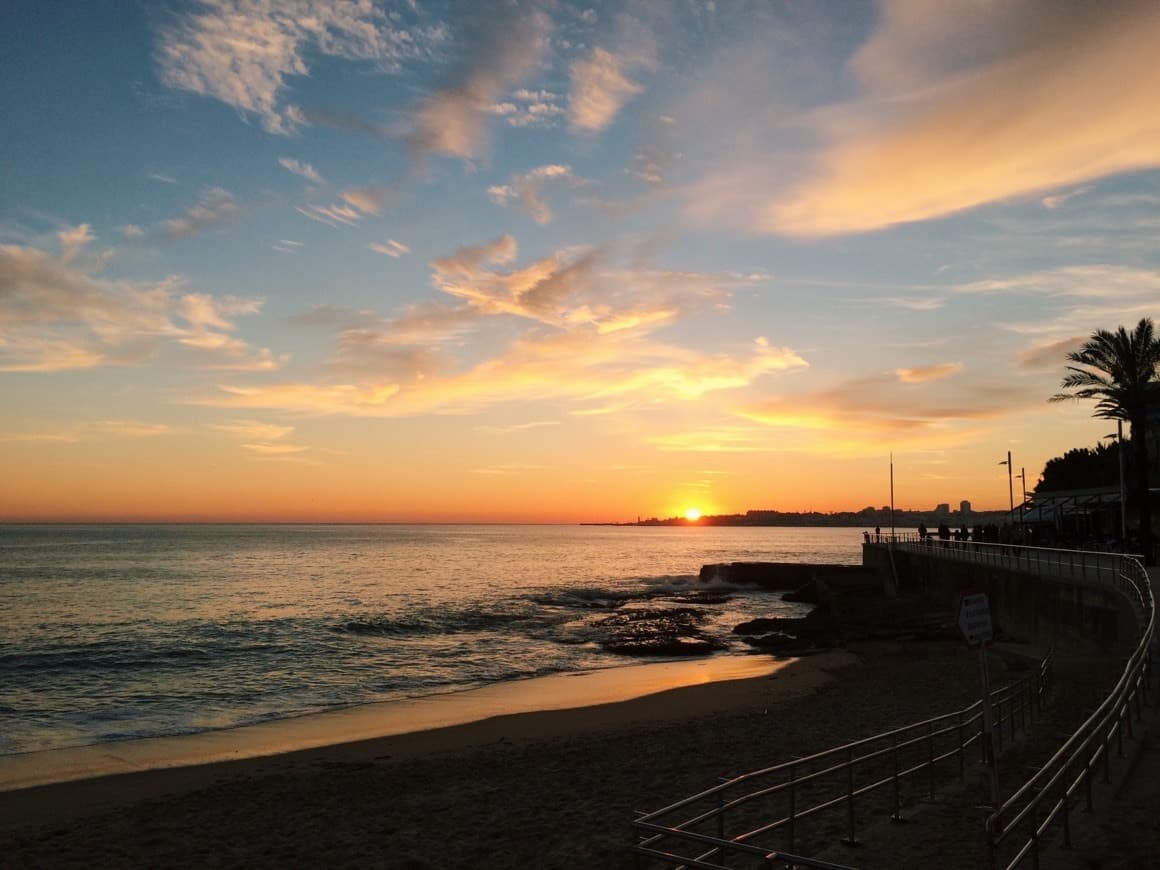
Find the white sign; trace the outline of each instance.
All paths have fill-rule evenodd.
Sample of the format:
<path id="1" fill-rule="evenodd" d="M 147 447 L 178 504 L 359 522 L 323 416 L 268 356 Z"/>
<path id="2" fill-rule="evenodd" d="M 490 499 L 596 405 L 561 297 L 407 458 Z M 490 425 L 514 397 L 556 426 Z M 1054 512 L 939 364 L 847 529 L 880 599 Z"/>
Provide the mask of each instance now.
<path id="1" fill-rule="evenodd" d="M 970 648 L 977 648 L 991 642 L 993 638 L 993 630 L 988 596 L 986 592 L 971 592 L 960 595 L 957 623 L 958 629 Z"/>

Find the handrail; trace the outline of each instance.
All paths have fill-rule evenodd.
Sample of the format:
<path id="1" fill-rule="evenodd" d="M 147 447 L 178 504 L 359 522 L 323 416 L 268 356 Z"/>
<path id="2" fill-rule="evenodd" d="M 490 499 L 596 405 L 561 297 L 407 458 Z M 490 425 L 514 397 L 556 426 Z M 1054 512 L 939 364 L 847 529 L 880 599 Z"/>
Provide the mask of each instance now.
<path id="1" fill-rule="evenodd" d="M 965 777 L 967 747 L 982 743 L 982 701 L 978 701 L 964 708 L 766 768 L 736 776 L 697 794 L 641 816 L 633 822 L 640 838 L 633 851 L 671 866 L 718 868 L 726 866 L 711 859 L 728 855 L 763 854 L 766 861 L 810 867 L 829 865 L 807 863 L 801 858 L 756 844 L 756 838 L 784 829 L 788 842 L 785 848 L 794 851 L 797 823 L 828 809 L 843 808 L 847 814 L 847 841 L 857 841 L 857 798 L 890 786 L 893 817 L 901 817 L 901 781 L 926 771 L 926 790 L 934 794 L 937 766 L 956 758 L 959 778 Z M 996 710 L 999 750 L 1006 731 L 1008 742 L 1036 719 L 1052 679 L 1053 655 L 1049 654 L 1030 676 L 992 691 L 991 699 Z M 787 806 L 771 821 L 759 811 L 744 814 L 780 800 Z M 744 813 L 735 834 L 726 832 L 726 816 L 735 818 Z M 710 847 L 698 854 L 678 854 L 680 847 Z M 744 829 L 756 819 L 762 820 L 756 828 Z M 799 807 L 798 800 L 804 796 L 810 803 Z M 856 771 L 862 771 L 860 783 L 856 778 Z M 702 829 L 712 825 L 712 833 Z"/>
<path id="2" fill-rule="evenodd" d="M 1141 700 L 1147 703 L 1152 676 L 1151 649 L 1155 633 L 1155 603 L 1147 572 L 1136 558 L 1122 557 L 1119 579 L 1124 590 L 1131 589 L 1142 612 L 1140 638 L 1118 681 L 1107 697 L 1042 767 L 988 817 L 986 825 L 989 868 L 997 867 L 999 846 L 1015 838 L 1013 855 L 1004 868 L 1017 868 L 1029 856 L 1037 868 L 1041 842 L 1054 822 L 1061 821 L 1065 845 L 1070 846 L 1070 813 L 1072 801 L 1083 787 L 1086 809 L 1093 807 L 1092 778 L 1098 764 L 1102 761 L 1104 781 L 1108 779 L 1110 743 L 1115 739 L 1121 757 L 1124 730 L 1131 736 L 1133 714 L 1137 722 L 1141 719 Z M 1020 841 L 1017 832 L 1025 829 Z"/>
<path id="3" fill-rule="evenodd" d="M 966 747 L 981 741 L 981 701 L 966 708 L 731 779 L 633 821 L 640 838 L 633 851 L 672 866 L 719 870 L 730 853 L 756 854 L 754 838 L 785 828 L 792 851 L 797 821 L 842 805 L 848 814 L 847 842 L 856 842 L 856 797 L 892 785 L 895 819 L 900 811 L 900 779 L 926 770 L 933 795 L 935 765 L 957 756 L 962 779 Z M 1101 704 L 1038 772 L 990 814 L 985 823 L 989 868 L 995 870 L 1001 846 L 1013 849 L 1005 870 L 1014 870 L 1029 856 L 1037 867 L 1042 841 L 1057 821 L 1061 823 L 1065 845 L 1070 845 L 1070 810 L 1081 789 L 1087 809 L 1093 806 L 1092 779 L 1100 762 L 1107 782 L 1110 747 L 1113 739 L 1121 756 L 1124 730 L 1132 737 L 1132 721 L 1141 719 L 1141 702 L 1148 703 L 1152 669 L 1151 647 L 1155 634 L 1155 602 L 1148 575 L 1137 556 L 949 540 L 897 533 L 881 540 L 899 549 L 959 561 L 998 565 L 1022 572 L 1113 588 L 1125 596 L 1136 611 L 1141 626 L 1139 640 L 1115 686 Z M 1034 674 L 991 693 L 996 712 L 996 751 L 1002 751 L 1005 727 L 1013 740 L 1017 725 L 1025 730 L 1029 713 L 1033 724 L 1050 684 L 1053 658 L 1050 653 Z M 788 813 L 756 828 L 728 836 L 725 829 L 726 812 L 742 810 L 747 804 L 786 794 Z M 829 775 L 846 776 L 845 791 L 798 810 L 798 789 L 814 787 Z M 855 786 L 855 768 L 890 759 L 892 772 L 867 784 Z M 807 867 L 831 866 L 785 853 L 765 853 L 766 867 L 775 861 Z M 681 856 L 658 845 L 674 838 L 679 844 L 711 847 L 697 856 Z M 726 800 L 726 794 L 742 785 L 782 775 L 787 779 Z M 900 751 L 926 746 L 926 760 L 902 767 Z M 957 730 L 957 742 L 950 751 L 934 752 L 935 739 Z M 714 806 L 674 823 L 667 817 L 711 800 Z M 855 754 L 889 738 L 892 746 Z M 717 825 L 714 834 L 692 829 L 709 822 Z M 955 718 L 955 726 L 935 729 L 936 724 Z M 925 727 L 925 734 L 908 735 Z M 827 762 L 844 754 L 835 765 Z M 812 771 L 810 765 L 829 765 Z"/>

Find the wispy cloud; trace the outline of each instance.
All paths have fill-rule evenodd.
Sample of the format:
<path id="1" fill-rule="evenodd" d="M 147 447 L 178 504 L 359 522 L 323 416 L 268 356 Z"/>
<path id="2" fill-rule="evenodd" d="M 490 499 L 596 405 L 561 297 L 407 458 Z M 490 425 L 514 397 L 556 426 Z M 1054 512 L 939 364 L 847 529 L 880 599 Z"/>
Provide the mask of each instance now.
<path id="1" fill-rule="evenodd" d="M 280 157 L 278 161 L 280 165 L 291 173 L 306 179 L 314 183 L 319 184 L 324 183 L 321 176 L 310 163 L 287 157 Z"/>
<path id="2" fill-rule="evenodd" d="M 235 318 L 260 311 L 261 300 L 214 296 L 187 291 L 180 279 L 171 277 L 157 282 L 118 281 L 100 278 L 94 271 L 99 266 L 85 265 L 29 246 L 0 246 L 0 371 L 55 371 L 111 365 L 139 365 L 149 361 L 163 344 L 172 343 L 190 348 L 206 365 L 244 370 L 277 368 L 284 360 L 265 349 L 257 349 L 232 335 Z"/>
<path id="3" fill-rule="evenodd" d="M 1160 116 L 1153 110 L 1151 94 L 1160 92 L 1160 67 L 1150 61 L 1151 47 L 1160 42 L 1160 9 L 1154 3 L 1069 4 L 1064 8 L 1052 0 L 981 4 L 970 0 L 949 0 L 935 7 L 908 0 L 880 0 L 879 27 L 851 60 L 851 69 L 861 89 L 853 101 L 811 112 L 788 112 L 781 89 L 768 89 L 782 99 L 751 107 L 750 137 L 740 133 L 716 170 L 689 191 L 691 214 L 729 220 L 762 231 L 807 236 L 860 232 L 948 215 L 983 204 L 1031 194 L 1045 194 L 1116 173 L 1160 166 Z M 813 134 L 815 151 L 775 152 L 759 136 L 760 129 Z M 786 176 L 804 180 L 786 187 Z"/>
<path id="4" fill-rule="evenodd" d="M 73 260 L 79 252 L 95 239 L 89 224 L 86 223 L 57 232 L 61 250 L 61 258 L 63 262 L 67 263 Z"/>
<path id="5" fill-rule="evenodd" d="M 393 239 L 389 239 L 386 243 L 373 242 L 368 245 L 369 250 L 397 259 L 406 254 L 410 253 L 410 248 L 406 245 Z"/>
<path id="6" fill-rule="evenodd" d="M 546 427 L 559 426 L 561 421 L 533 421 L 505 426 L 482 426 L 478 427 L 479 430 L 493 434 L 508 434 L 529 431 Z"/>
<path id="7" fill-rule="evenodd" d="M 160 32 L 156 53 L 161 79 L 168 86 L 217 99 L 247 115 L 255 115 L 269 132 L 288 133 L 304 121 L 300 107 L 282 100 L 288 77 L 309 75 L 308 52 L 373 63 L 382 70 L 396 71 L 405 60 L 424 55 L 446 38 L 446 31 L 439 25 L 399 27 L 396 17 L 372 3 L 337 0 L 202 0 L 189 11 L 174 17 Z"/>
<path id="8" fill-rule="evenodd" d="M 395 189 L 390 186 L 350 188 L 339 193 L 340 198 L 349 205 L 353 206 L 365 214 L 380 214 L 386 205 L 395 193 Z"/>
<path id="9" fill-rule="evenodd" d="M 751 284 L 749 276 L 673 272 L 640 266 L 614 269 L 605 264 L 607 252 L 565 250 L 516 268 L 517 245 L 509 235 L 483 245 L 462 248 L 431 263 L 436 288 L 460 301 L 456 306 L 418 305 L 396 318 L 342 329 L 331 371 L 349 379 L 322 383 L 222 384 L 217 394 L 198 396 L 198 404 L 361 416 L 404 416 L 435 413 L 460 413 L 509 402 L 548 400 L 570 403 L 572 411 L 598 411 L 626 401 L 644 404 L 695 400 L 709 393 L 740 389 L 770 374 L 807 365 L 795 351 L 760 340 L 718 354 L 656 341 L 653 334 L 691 313 L 719 308 L 730 287 Z M 464 346 L 464 336 L 504 322 L 528 324 L 528 332 L 482 360 L 465 365 L 462 356 L 487 343 Z"/>
<path id="10" fill-rule="evenodd" d="M 952 363 L 944 363 L 912 368 L 904 368 L 896 369 L 895 373 L 901 382 L 912 384 L 942 379 L 962 371 L 964 364 L 957 362 Z"/>
<path id="11" fill-rule="evenodd" d="M 297 253 L 303 246 L 304 242 L 293 240 L 283 239 L 272 245 L 273 250 L 283 253 Z"/>
<path id="12" fill-rule="evenodd" d="M 627 78 L 624 71 L 625 63 L 622 58 L 600 47 L 595 47 L 589 57 L 574 61 L 571 68 L 571 89 L 568 108 L 569 124 L 575 130 L 591 133 L 601 131 L 611 124 L 623 104 L 642 91 L 642 87 Z"/>
<path id="13" fill-rule="evenodd" d="M 165 233 L 172 239 L 182 238 L 230 222 L 238 216 L 239 208 L 232 194 L 223 188 L 214 187 L 205 191 L 196 203 L 189 207 L 181 216 L 164 222 Z"/>
<path id="14" fill-rule="evenodd" d="M 508 89 L 518 84 L 537 67 L 547 47 L 553 21 L 538 1 L 525 0 L 498 5 L 492 4 L 468 5 L 459 24 L 458 35 L 462 59 L 449 84 L 421 102 L 410 114 L 411 131 L 406 138 L 417 157 L 435 154 L 469 159 L 478 156 L 487 146 L 487 122 L 493 106 L 500 102 Z"/>
<path id="15" fill-rule="evenodd" d="M 543 225 L 549 223 L 552 218 L 551 210 L 541 197 L 541 190 L 545 182 L 553 180 L 564 181 L 574 181 L 570 166 L 557 164 L 550 164 L 534 168 L 528 172 L 513 174 L 508 185 L 490 186 L 487 191 L 490 198 L 497 204 L 517 203 L 537 223 Z"/>
<path id="16" fill-rule="evenodd" d="M 235 437 L 250 441 L 272 442 L 285 438 L 294 432 L 295 426 L 273 424 L 252 420 L 235 420 L 227 423 L 209 424 L 210 429 Z"/>
<path id="17" fill-rule="evenodd" d="M 336 228 L 340 225 L 353 226 L 363 217 L 362 213 L 358 209 L 342 204 L 336 203 L 328 206 L 312 204 L 304 206 L 294 206 L 297 212 L 310 219 Z"/>
<path id="18" fill-rule="evenodd" d="M 613 32 L 607 45 L 593 47 L 591 52 L 573 61 L 570 68 L 570 85 L 568 101 L 568 119 L 571 130 L 583 133 L 598 133 L 610 126 L 624 105 L 643 91 L 643 86 L 633 79 L 639 73 L 655 69 L 657 64 L 655 39 L 651 26 L 625 11 L 616 16 Z"/>

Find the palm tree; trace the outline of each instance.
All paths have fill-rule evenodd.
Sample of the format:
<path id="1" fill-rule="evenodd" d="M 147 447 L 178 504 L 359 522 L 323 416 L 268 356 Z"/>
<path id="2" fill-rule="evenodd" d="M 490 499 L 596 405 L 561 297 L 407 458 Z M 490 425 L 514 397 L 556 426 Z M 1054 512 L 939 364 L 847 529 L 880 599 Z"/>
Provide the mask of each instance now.
<path id="1" fill-rule="evenodd" d="M 1053 395 L 1048 401 L 1096 399 L 1095 416 L 1129 422 L 1135 469 L 1141 543 L 1147 564 L 1154 564 L 1152 544 L 1149 475 L 1146 433 L 1149 403 L 1160 404 L 1160 340 L 1155 335 L 1151 318 L 1142 318 L 1131 334 L 1121 325 L 1115 333 L 1098 329 L 1078 350 L 1068 354 L 1066 358 L 1077 365 L 1066 365 L 1067 373 L 1060 386 L 1067 391 Z"/>

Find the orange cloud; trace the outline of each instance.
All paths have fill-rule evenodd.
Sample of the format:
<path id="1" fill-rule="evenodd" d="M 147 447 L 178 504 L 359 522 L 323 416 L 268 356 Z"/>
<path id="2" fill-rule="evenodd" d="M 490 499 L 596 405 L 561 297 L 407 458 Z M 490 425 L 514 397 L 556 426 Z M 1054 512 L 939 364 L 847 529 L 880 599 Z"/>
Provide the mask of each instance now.
<path id="1" fill-rule="evenodd" d="M 855 101 L 797 116 L 794 125 L 813 133 L 819 146 L 816 154 L 772 152 L 758 131 L 785 125 L 786 106 L 753 109 L 749 130 L 713 173 L 690 190 L 689 212 L 702 217 L 733 220 L 758 231 L 804 236 L 861 232 L 948 215 L 986 203 L 1069 187 L 1113 174 L 1160 166 L 1160 113 L 1155 112 L 1155 94 L 1160 93 L 1160 66 L 1153 62 L 1154 47 L 1160 43 L 1160 6 L 1146 0 L 1122 3 L 1061 5 L 1050 0 L 979 4 L 971 0 L 952 0 L 934 5 L 917 0 L 883 0 L 879 29 L 851 61 L 863 87 Z M 786 174 L 805 179 L 785 189 Z"/>
<path id="2" fill-rule="evenodd" d="M 946 363 L 914 368 L 901 368 L 894 371 L 902 383 L 921 383 L 944 378 L 963 370 L 963 363 Z"/>

